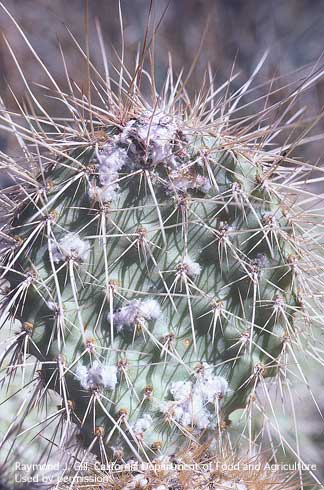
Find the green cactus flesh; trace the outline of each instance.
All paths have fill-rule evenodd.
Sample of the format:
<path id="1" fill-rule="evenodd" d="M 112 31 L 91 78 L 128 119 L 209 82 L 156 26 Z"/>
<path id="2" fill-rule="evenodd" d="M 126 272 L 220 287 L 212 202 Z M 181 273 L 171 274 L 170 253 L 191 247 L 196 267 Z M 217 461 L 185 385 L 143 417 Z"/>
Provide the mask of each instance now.
<path id="1" fill-rule="evenodd" d="M 3 276 L 11 283 L 4 316 L 14 316 L 22 322 L 22 332 L 27 338 L 30 352 L 39 359 L 47 386 L 60 392 L 68 418 L 79 425 L 87 447 L 99 453 L 102 443 L 113 459 L 130 453 L 140 458 L 151 458 L 160 450 L 170 452 L 190 441 L 221 441 L 224 427 L 229 426 L 231 412 L 246 407 L 259 379 L 276 375 L 286 340 L 294 332 L 294 314 L 300 309 L 299 288 L 295 265 L 301 253 L 291 211 L 287 212 L 288 199 L 272 181 L 266 154 L 258 158 L 251 147 L 235 146 L 235 141 L 209 131 L 200 131 L 157 110 L 136 115 L 125 124 L 104 127 L 105 136 L 96 143 L 82 141 L 75 150 L 63 149 L 61 158 L 47 166 L 45 174 L 38 178 L 38 187 L 16 212 L 12 235 L 16 245 L 6 251 Z"/>

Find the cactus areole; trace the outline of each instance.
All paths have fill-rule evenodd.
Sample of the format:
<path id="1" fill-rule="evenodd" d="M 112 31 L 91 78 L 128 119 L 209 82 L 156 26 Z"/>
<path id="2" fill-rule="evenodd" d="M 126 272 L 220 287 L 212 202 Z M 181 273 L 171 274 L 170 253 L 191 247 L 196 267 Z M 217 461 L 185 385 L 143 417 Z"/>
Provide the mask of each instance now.
<path id="1" fill-rule="evenodd" d="M 195 441 L 218 445 L 231 429 L 231 413 L 248 405 L 260 380 L 276 376 L 287 339 L 294 335 L 294 316 L 301 306 L 298 262 L 303 254 L 294 220 L 294 207 L 272 172 L 273 156 L 259 145 L 243 144 L 226 126 L 193 124 L 184 116 L 157 106 L 153 109 L 136 104 L 129 115 L 104 124 L 90 135 L 85 131 L 79 142 L 59 135 L 53 144 L 55 157 L 47 150 L 42 152 L 42 172 L 26 188 L 11 223 L 10 244 L 3 253 L 1 274 L 7 285 L 4 313 L 5 320 L 13 317 L 21 321 L 21 331 L 16 334 L 20 342 L 25 338 L 28 351 L 40 361 L 44 386 L 60 393 L 67 418 L 79 426 L 85 446 L 98 455 L 103 444 L 110 459 L 122 459 L 130 456 L 142 460 L 154 458 L 159 453 L 168 454 Z"/>

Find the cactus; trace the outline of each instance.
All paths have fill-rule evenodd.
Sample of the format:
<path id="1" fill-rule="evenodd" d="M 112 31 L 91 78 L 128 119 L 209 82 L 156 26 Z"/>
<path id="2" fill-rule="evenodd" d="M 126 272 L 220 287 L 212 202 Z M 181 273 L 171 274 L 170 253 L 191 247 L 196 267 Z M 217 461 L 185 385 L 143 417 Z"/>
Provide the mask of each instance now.
<path id="1" fill-rule="evenodd" d="M 230 434 L 235 434 L 235 423 L 230 423 L 237 410 L 243 410 L 250 422 L 259 383 L 266 394 L 268 377 L 280 383 L 287 374 L 287 355 L 309 340 L 302 319 L 320 322 L 314 290 L 319 281 L 320 240 L 292 193 L 293 164 L 299 163 L 285 150 L 271 148 L 272 135 L 282 130 L 277 126 L 251 131 L 247 117 L 245 129 L 229 121 L 237 101 L 207 111 L 213 88 L 204 100 L 188 103 L 185 90 L 180 96 L 168 73 L 169 91 L 149 102 L 144 102 L 136 84 L 138 73 L 132 81 L 119 86 L 121 94 L 118 98 L 107 89 L 108 109 L 89 108 L 89 117 L 77 112 L 85 103 L 75 97 L 73 111 L 65 93 L 57 93 L 73 114 L 73 122 L 64 126 L 47 116 L 48 133 L 21 128 L 4 110 L 2 119 L 17 137 L 34 173 L 6 155 L 1 166 L 10 171 L 16 182 L 3 201 L 12 215 L 2 233 L 7 243 L 2 252 L 1 274 L 3 292 L 1 325 L 20 320 L 20 329 L 6 351 L 19 366 L 34 358 L 40 365 L 38 375 L 44 394 L 54 389 L 61 397 L 60 415 L 61 445 L 66 445 L 72 422 L 80 430 L 84 447 L 104 462 L 134 458 L 141 462 L 183 451 L 190 446 L 204 445 L 219 454 L 228 447 Z M 257 438 L 252 422 L 245 434 L 251 448 Z M 9 378 L 16 368 L 14 362 L 8 369 Z M 40 400 L 30 399 L 29 408 Z M 297 95 L 293 91 L 287 103 Z"/>
<path id="2" fill-rule="evenodd" d="M 294 209 L 286 210 L 289 201 L 266 181 L 265 162 L 256 162 L 254 151 L 228 148 L 225 138 L 189 125 L 157 110 L 143 111 L 124 125 L 107 125 L 103 140 L 97 148 L 86 145 L 68 152 L 69 157 L 53 163 L 34 183 L 41 187 L 39 196 L 19 207 L 13 222 L 15 249 L 10 248 L 4 256 L 3 274 L 11 285 L 6 312 L 14 312 L 23 325 L 19 338 L 28 339 L 28 350 L 42 362 L 42 372 L 48 386 L 65 395 L 66 410 L 78 419 L 88 442 L 97 435 L 118 452 L 128 447 L 138 455 L 140 449 L 148 455 L 156 448 L 170 447 L 182 437 L 197 439 L 205 429 L 215 431 L 228 421 L 232 411 L 245 406 L 256 382 L 262 377 L 275 375 L 286 338 L 294 335 L 294 316 L 301 306 L 299 281 L 294 271 L 302 252 L 293 218 Z"/>

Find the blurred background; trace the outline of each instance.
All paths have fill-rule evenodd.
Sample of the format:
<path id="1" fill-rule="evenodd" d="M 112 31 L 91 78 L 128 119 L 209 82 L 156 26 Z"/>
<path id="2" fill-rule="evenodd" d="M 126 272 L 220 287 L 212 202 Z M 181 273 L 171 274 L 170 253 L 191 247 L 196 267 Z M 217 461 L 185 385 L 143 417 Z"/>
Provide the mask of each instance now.
<path id="1" fill-rule="evenodd" d="M 265 52 L 269 49 L 269 56 L 258 76 L 255 86 L 280 76 L 279 86 L 295 82 L 323 65 L 324 33 L 324 0 L 156 0 L 153 4 L 152 18 L 156 25 L 163 16 L 155 36 L 155 63 L 157 82 L 162 81 L 168 64 L 169 53 L 171 53 L 175 72 L 179 73 L 183 67 L 187 73 L 198 52 L 197 63 L 187 88 L 192 95 L 199 90 L 205 68 L 210 63 L 215 79 L 215 86 L 227 80 L 233 69 L 241 75 L 232 83 L 233 91 L 247 80 Z M 84 60 L 78 51 L 70 33 L 85 47 L 85 0 L 3 0 L 3 5 L 10 11 L 49 70 L 64 91 L 67 87 L 66 75 L 59 48 L 60 44 L 67 63 L 70 79 L 82 87 L 86 86 L 87 72 Z M 0 8 L 0 95 L 9 111 L 17 110 L 17 103 L 25 104 L 26 88 L 4 39 L 9 42 L 23 73 L 36 94 L 42 90 L 37 85 L 48 85 L 48 78 L 8 15 Z M 96 18 L 100 21 L 108 56 L 116 60 L 115 50 L 121 53 L 121 34 L 118 0 L 89 0 L 88 32 L 91 58 L 94 64 L 102 70 L 103 66 L 96 28 Z M 296 405 L 304 421 L 301 425 L 302 449 L 304 460 L 311 462 L 316 462 L 321 473 L 324 459 L 324 442 L 321 417 L 310 399 L 309 390 L 303 389 L 300 393 L 300 400 Z M 149 0 L 121 0 L 125 49 L 125 63 L 132 68 L 139 44 L 143 41 L 150 3 Z M 324 108 L 324 76 L 302 96 L 298 104 L 307 108 L 307 117 L 313 117 Z M 319 140 L 303 151 L 303 156 L 320 166 L 322 160 L 323 144 Z M 51 115 L 61 115 L 62 107 L 53 98 L 45 97 L 41 102 Z M 317 385 L 315 392 L 322 392 L 318 400 L 320 406 L 324 407 L 323 377 L 310 370 L 310 376 Z M 15 151 L 14 143 L 5 132 L 0 132 L 0 149 L 11 153 Z M 8 184 L 8 176 L 0 176 L 0 187 Z M 321 119 L 316 129 L 316 134 L 323 133 L 324 127 Z M 322 193 L 324 183 L 316 184 L 316 192 Z M 256 89 L 251 97 L 256 99 L 263 89 Z M 253 110 L 265 101 L 256 101 Z"/>
<path id="2" fill-rule="evenodd" d="M 192 92 L 199 89 L 206 66 L 210 62 L 215 78 L 215 85 L 222 83 L 230 76 L 234 64 L 234 71 L 242 74 L 232 83 L 235 88 L 246 81 L 265 52 L 269 49 L 269 56 L 260 73 L 258 83 L 267 81 L 274 77 L 287 77 L 291 81 L 296 81 L 302 74 L 323 63 L 321 58 L 324 45 L 324 0 L 153 0 L 152 18 L 156 25 L 163 16 L 155 37 L 155 63 L 157 80 L 162 79 L 171 53 L 176 74 L 183 67 L 188 70 L 203 41 L 196 68 L 192 74 L 188 89 Z M 85 47 L 85 0 L 3 0 L 3 3 L 23 29 L 31 43 L 63 90 L 67 85 L 65 72 L 59 49 L 59 42 L 62 47 L 71 79 L 81 85 L 86 83 L 86 66 L 75 45 L 68 30 L 73 34 L 81 46 Z M 96 66 L 103 67 L 95 23 L 99 18 L 108 55 L 113 57 L 115 48 L 120 54 L 121 36 L 118 0 L 89 0 L 88 28 L 91 58 Z M 139 44 L 143 41 L 150 3 L 150 0 L 121 0 L 125 46 L 125 62 L 132 68 Z M 26 43 L 6 14 L 0 8 L 0 30 L 12 47 L 27 80 L 41 84 L 48 84 L 48 79 L 40 65 L 36 61 Z M 0 92 L 10 110 L 15 104 L 9 90 L 11 88 L 20 102 L 26 90 L 2 35 L 0 41 Z M 303 103 L 316 114 L 324 104 L 324 81 L 320 80 L 303 98 Z M 43 103 L 51 114 L 57 114 L 60 109 L 54 100 L 47 98 Z M 2 147 L 7 143 L 2 139 Z"/>
<path id="3" fill-rule="evenodd" d="M 175 72 L 179 73 L 183 67 L 187 73 L 195 57 L 199 54 L 187 88 L 191 94 L 199 90 L 206 67 L 210 63 L 215 79 L 215 86 L 227 80 L 233 70 L 241 75 L 231 84 L 234 91 L 246 81 L 265 52 L 269 49 L 269 55 L 253 86 L 259 86 L 275 78 L 271 88 L 295 82 L 323 65 L 322 54 L 324 46 L 324 1 L 319 0 L 154 0 L 150 23 L 159 26 L 155 35 L 155 66 L 157 82 L 163 80 L 171 52 Z M 85 48 L 85 0 L 3 0 L 3 4 L 18 22 L 33 46 L 63 90 L 67 89 L 66 75 L 59 47 L 61 44 L 71 81 L 82 87 L 86 86 L 87 71 L 85 62 L 71 36 Z M 23 104 L 26 88 L 6 43 L 10 45 L 24 74 L 36 94 L 41 90 L 34 84 L 49 85 L 49 80 L 43 69 L 32 54 L 28 46 L 6 13 L 0 8 L 0 94 L 9 110 L 17 110 L 17 101 Z M 121 34 L 119 4 L 118 0 L 88 0 L 88 31 L 91 59 L 102 70 L 103 66 L 96 26 L 97 19 L 100 23 L 109 60 L 116 60 L 115 50 L 121 54 Z M 121 0 L 126 65 L 133 69 L 136 52 L 143 40 L 149 12 L 150 0 Z M 323 77 L 299 99 L 296 109 L 305 106 L 310 117 L 317 114 L 324 104 L 324 82 Z M 322 154 L 322 143 L 315 143 L 302 150 L 302 157 L 317 163 Z M 41 102 L 52 116 L 62 115 L 62 107 L 53 98 L 45 97 Z M 8 151 L 14 150 L 7 135 L 0 132 L 0 149 Z M 254 101 L 267 90 L 263 88 L 252 91 L 250 98 Z M 272 97 L 274 102 L 285 96 L 285 90 Z M 252 107 L 256 110 L 264 104 L 264 99 L 254 103 Z M 5 185 L 9 177 L 0 176 L 0 185 Z M 317 133 L 324 129 L 321 121 L 316 129 Z M 286 95 L 291 91 L 288 85 Z"/>

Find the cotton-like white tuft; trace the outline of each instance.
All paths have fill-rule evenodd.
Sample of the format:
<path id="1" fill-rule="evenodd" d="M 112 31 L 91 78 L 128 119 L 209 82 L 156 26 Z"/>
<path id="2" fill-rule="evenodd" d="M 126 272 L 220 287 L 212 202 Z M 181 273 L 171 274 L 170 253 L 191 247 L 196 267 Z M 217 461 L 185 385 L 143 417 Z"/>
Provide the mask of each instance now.
<path id="1" fill-rule="evenodd" d="M 170 391 L 175 401 L 167 403 L 164 408 L 164 413 L 171 412 L 174 419 L 185 427 L 194 425 L 199 429 L 203 429 L 207 428 L 210 420 L 210 414 L 204 405 L 204 400 L 202 394 L 197 385 L 189 381 L 178 381 L 173 383 L 170 388 Z"/>
<path id="2" fill-rule="evenodd" d="M 170 403 L 170 407 L 173 406 L 173 415 L 175 420 L 181 422 L 186 426 L 191 424 L 191 419 L 187 422 L 186 418 L 188 414 L 187 413 L 181 405 L 178 405 L 174 406 L 171 404 Z"/>
<path id="3" fill-rule="evenodd" d="M 148 299 L 143 301 L 142 301 L 140 305 L 140 311 L 144 318 L 148 320 L 154 320 L 158 318 L 161 314 L 161 309 L 159 304 L 156 300 L 152 299 Z"/>
<path id="4" fill-rule="evenodd" d="M 150 320 L 154 320 L 158 318 L 161 314 L 161 310 L 159 304 L 156 300 L 152 299 L 142 300 L 134 300 L 117 310 L 113 315 L 113 322 L 116 327 L 118 333 L 125 327 L 134 327 L 138 319 Z M 108 320 L 110 320 L 110 314 L 108 314 Z"/>
<path id="5" fill-rule="evenodd" d="M 201 391 L 203 395 L 205 401 L 212 403 L 217 399 L 222 399 L 227 391 L 228 389 L 228 384 L 225 378 L 218 376 L 214 376 L 201 383 Z"/>
<path id="6" fill-rule="evenodd" d="M 137 420 L 133 426 L 133 430 L 135 434 L 141 434 L 148 430 L 148 429 L 152 427 L 153 420 L 151 416 L 148 414 L 143 414 L 143 416 L 138 419 Z"/>
<path id="7" fill-rule="evenodd" d="M 224 377 L 220 376 L 216 376 L 213 372 L 213 367 L 208 364 L 205 361 L 202 365 L 202 371 L 197 378 L 196 385 L 200 391 L 202 396 L 205 403 L 214 403 L 217 399 L 221 400 L 225 395 L 228 390 L 228 382 Z"/>
<path id="8" fill-rule="evenodd" d="M 122 330 L 123 327 L 134 326 L 137 318 L 138 318 L 140 301 L 139 300 L 135 300 L 122 307 L 113 314 L 113 322 L 116 327 L 118 332 Z M 108 319 L 110 319 L 110 314 L 108 314 Z"/>
<path id="9" fill-rule="evenodd" d="M 119 178 L 119 172 L 124 168 L 129 171 L 142 166 L 144 159 L 148 159 L 154 164 L 161 164 L 175 170 L 174 179 L 170 174 L 170 179 L 178 190 L 185 192 L 190 188 L 207 192 L 208 182 L 204 176 L 190 177 L 182 177 L 183 170 L 182 165 L 177 157 L 177 147 L 183 143 L 184 133 L 179 137 L 180 120 L 161 111 L 151 109 L 143 112 L 135 119 L 129 120 L 120 133 L 113 136 L 97 153 L 97 164 L 99 180 L 99 184 L 91 184 L 88 193 L 90 199 L 96 202 L 110 202 L 115 199 L 119 188 L 118 182 Z"/>
<path id="10" fill-rule="evenodd" d="M 162 112 L 144 111 L 138 119 L 129 121 L 120 136 L 122 143 L 131 145 L 133 139 L 142 144 L 147 145 L 148 151 L 147 150 L 148 155 L 154 164 L 162 162 L 165 164 L 170 164 L 174 158 L 172 148 L 173 141 L 176 138 L 177 124 L 176 120 L 170 116 Z"/>
<path id="11" fill-rule="evenodd" d="M 79 364 L 76 369 L 75 375 L 80 382 L 80 383 L 83 388 L 87 389 L 89 388 L 88 383 L 88 371 L 87 367 L 81 364 Z"/>
<path id="12" fill-rule="evenodd" d="M 123 490 L 143 489 L 148 485 L 148 481 L 142 474 L 139 474 L 132 476 L 132 480 L 124 487 L 123 486 Z"/>
<path id="13" fill-rule="evenodd" d="M 199 275 L 201 271 L 201 267 L 198 263 L 194 261 L 187 255 L 183 258 L 182 264 L 185 268 L 186 272 L 189 276 L 194 276 Z"/>
<path id="14" fill-rule="evenodd" d="M 174 170 L 169 174 L 170 180 L 170 184 L 167 189 L 172 192 L 174 188 L 179 192 L 186 193 L 190 189 L 194 190 L 198 190 L 203 193 L 206 193 L 210 190 L 211 186 L 209 179 L 205 176 L 199 175 L 194 176 L 187 173 L 185 168 L 179 167 L 178 169 Z"/>
<path id="15" fill-rule="evenodd" d="M 119 136 L 115 136 L 97 152 L 97 158 L 98 164 L 97 164 L 99 179 L 99 186 L 95 183 L 90 184 L 88 192 L 90 199 L 96 202 L 111 202 L 116 197 L 119 187 L 118 182 L 119 176 L 119 172 L 125 165 L 129 164 L 129 160 L 127 152 L 127 149 L 120 147 L 120 140 Z"/>
<path id="16" fill-rule="evenodd" d="M 214 428 L 214 421 L 213 413 L 216 409 L 215 401 L 218 400 L 218 410 L 222 399 L 228 390 L 228 384 L 225 378 L 214 375 L 213 368 L 204 362 L 201 370 L 194 381 L 179 381 L 171 383 L 170 391 L 173 397 L 174 401 L 169 401 L 162 407 L 162 411 L 167 414 L 171 414 L 173 418 L 184 426 L 194 426 L 198 429 Z"/>
<path id="17" fill-rule="evenodd" d="M 191 381 L 176 381 L 171 384 L 170 391 L 173 396 L 174 400 L 179 401 L 185 401 L 189 398 L 192 391 L 192 385 Z"/>
<path id="18" fill-rule="evenodd" d="M 91 183 L 88 190 L 88 194 L 90 199 L 95 202 L 100 202 L 105 203 L 113 201 L 116 198 L 117 194 L 117 186 L 115 186 L 111 184 L 100 187 L 100 186 Z"/>
<path id="19" fill-rule="evenodd" d="M 68 233 L 62 238 L 58 242 L 54 242 L 52 246 L 52 253 L 54 262 L 58 263 L 67 259 L 71 259 L 83 262 L 88 260 L 90 252 L 90 247 L 89 242 L 81 239 L 78 234 Z"/>
<path id="20" fill-rule="evenodd" d="M 194 188 L 204 193 L 208 193 L 211 187 L 211 184 L 208 178 L 204 176 L 200 175 L 197 175 L 195 179 L 194 186 Z"/>
<path id="21" fill-rule="evenodd" d="M 103 387 L 111 390 L 115 389 L 117 382 L 117 368 L 114 366 L 105 366 L 98 362 L 99 361 L 94 361 L 91 367 L 89 367 L 79 364 L 76 369 L 75 375 L 80 382 L 81 386 L 85 389 L 95 389 L 99 387 Z"/>
<path id="22" fill-rule="evenodd" d="M 190 178 L 182 173 L 182 172 L 178 170 L 175 170 L 169 174 L 170 180 L 170 184 L 168 187 L 168 191 L 172 192 L 174 188 L 179 192 L 183 193 L 187 192 L 188 189 L 191 188 L 192 182 Z"/>
<path id="23" fill-rule="evenodd" d="M 102 383 L 104 387 L 111 390 L 115 389 L 115 387 L 117 383 L 117 368 L 114 366 L 104 366 L 101 368 L 102 370 L 101 374 L 102 378 Z"/>
<path id="24" fill-rule="evenodd" d="M 118 185 L 117 181 L 119 177 L 119 172 L 122 168 L 122 167 L 128 163 L 128 157 L 126 148 L 121 148 L 118 144 L 118 140 L 116 137 L 113 141 L 106 144 L 101 151 L 97 155 L 99 171 L 99 178 L 101 186 L 114 185 L 112 184 Z"/>

